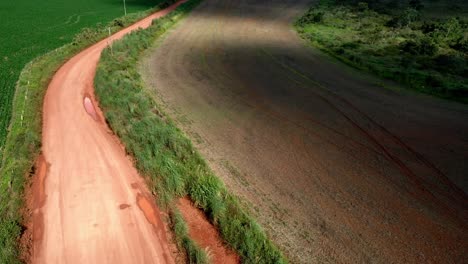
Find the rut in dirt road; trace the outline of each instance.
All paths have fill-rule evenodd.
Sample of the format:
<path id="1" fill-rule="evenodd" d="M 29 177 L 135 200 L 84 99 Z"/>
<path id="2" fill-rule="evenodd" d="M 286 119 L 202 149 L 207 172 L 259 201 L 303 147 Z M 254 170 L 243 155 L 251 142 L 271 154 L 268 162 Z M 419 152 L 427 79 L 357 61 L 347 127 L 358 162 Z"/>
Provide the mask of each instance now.
<path id="1" fill-rule="evenodd" d="M 162 41 L 141 68 L 147 82 L 152 86 L 167 110 L 189 136 L 230 189 L 247 200 L 256 210 L 258 219 L 273 239 L 294 263 L 326 262 L 353 263 L 460 263 L 468 258 L 467 194 L 468 152 L 468 110 L 466 106 L 416 94 L 382 88 L 378 85 L 381 81 L 348 68 L 306 45 L 291 28 L 293 19 L 306 10 L 310 1 L 302 0 L 226 0 L 205 0 L 191 15 Z"/>
<path id="2" fill-rule="evenodd" d="M 162 16 L 175 9 L 181 2 L 148 17 L 79 53 L 62 66 L 54 76 L 48 88 L 45 98 L 43 112 L 44 116 L 42 146 L 43 157 L 35 190 L 35 207 L 33 213 L 33 263 L 175 263 L 166 236 L 166 230 L 152 196 L 145 186 L 144 180 L 139 176 L 131 161 L 126 155 L 123 147 L 107 126 L 93 94 L 93 83 L 96 67 L 102 50 L 111 42 L 136 29 L 148 27 L 154 19 Z"/>

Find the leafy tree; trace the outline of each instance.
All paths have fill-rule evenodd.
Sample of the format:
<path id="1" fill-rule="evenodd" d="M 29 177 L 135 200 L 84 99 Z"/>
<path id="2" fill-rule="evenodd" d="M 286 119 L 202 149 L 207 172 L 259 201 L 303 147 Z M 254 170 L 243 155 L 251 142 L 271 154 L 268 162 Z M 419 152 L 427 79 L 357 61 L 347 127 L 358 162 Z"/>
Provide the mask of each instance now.
<path id="1" fill-rule="evenodd" d="M 421 10 L 425 7 L 424 6 L 421 2 L 420 0 L 410 0 L 409 2 L 409 6 L 413 9 L 420 11 Z"/>
<path id="2" fill-rule="evenodd" d="M 461 52 L 468 53 L 468 35 L 466 32 L 463 37 L 460 38 L 456 41 L 450 45 L 450 47 L 456 50 Z"/>
<path id="3" fill-rule="evenodd" d="M 389 9 L 396 9 L 400 8 L 400 1 L 396 0 L 391 0 L 386 3 L 386 7 Z"/>
<path id="4" fill-rule="evenodd" d="M 458 18 L 455 18 L 453 17 L 447 21 L 444 26 L 445 32 L 445 40 L 447 41 L 459 39 L 463 34 L 464 33 L 461 25 Z"/>
<path id="5" fill-rule="evenodd" d="M 437 27 L 436 23 L 428 22 L 424 22 L 420 29 L 421 29 L 421 30 L 424 34 L 428 34 L 434 32 L 437 28 Z"/>
<path id="6" fill-rule="evenodd" d="M 420 13 L 418 10 L 411 8 L 409 8 L 405 10 L 402 17 L 402 21 L 404 25 L 409 27 L 412 23 L 420 19 Z"/>
<path id="7" fill-rule="evenodd" d="M 365 12 L 369 10 L 369 6 L 367 2 L 359 2 L 357 8 L 357 10 L 361 12 Z"/>
<path id="8" fill-rule="evenodd" d="M 420 18 L 420 12 L 415 9 L 409 8 L 407 8 L 404 12 L 394 17 L 385 24 L 385 26 L 389 27 L 398 28 L 406 26 L 409 27 L 414 22 L 419 20 Z"/>
<path id="9" fill-rule="evenodd" d="M 400 48 L 403 52 L 408 53 L 414 55 L 423 55 L 432 56 L 437 52 L 438 48 L 432 40 L 432 39 L 431 39 L 427 37 L 423 38 L 414 40 L 407 40 L 403 42 L 400 44 Z"/>
<path id="10" fill-rule="evenodd" d="M 462 24 L 458 18 L 451 18 L 443 23 L 436 24 L 436 30 L 430 34 L 434 40 L 441 45 L 446 46 L 455 46 L 459 48 L 463 46 L 463 39 L 466 39 L 467 29 L 466 24 Z"/>
<path id="11" fill-rule="evenodd" d="M 323 20 L 324 16 L 324 12 L 319 11 L 311 8 L 304 16 L 297 20 L 296 24 L 299 25 L 304 25 L 312 23 L 321 23 Z"/>

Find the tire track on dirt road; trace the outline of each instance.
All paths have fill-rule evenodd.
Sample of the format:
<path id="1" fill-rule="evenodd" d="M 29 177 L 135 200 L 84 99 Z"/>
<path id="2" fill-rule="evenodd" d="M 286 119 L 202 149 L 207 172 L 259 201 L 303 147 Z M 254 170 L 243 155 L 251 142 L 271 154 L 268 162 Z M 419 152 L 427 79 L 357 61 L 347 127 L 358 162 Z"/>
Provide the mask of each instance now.
<path id="1" fill-rule="evenodd" d="M 50 82 L 44 101 L 43 111 L 42 162 L 39 166 L 43 175 L 37 181 L 35 191 L 39 198 L 35 199 L 33 211 L 33 242 L 32 263 L 174 263 L 173 247 L 169 245 L 166 236 L 166 228 L 161 219 L 161 214 L 154 202 L 154 198 L 146 187 L 143 179 L 137 172 L 119 140 L 109 129 L 94 97 L 93 82 L 98 61 L 102 50 L 112 42 L 137 29 L 149 27 L 153 20 L 167 14 L 184 1 L 180 1 L 166 9 L 157 12 L 86 49 L 72 58 L 59 69 Z"/>

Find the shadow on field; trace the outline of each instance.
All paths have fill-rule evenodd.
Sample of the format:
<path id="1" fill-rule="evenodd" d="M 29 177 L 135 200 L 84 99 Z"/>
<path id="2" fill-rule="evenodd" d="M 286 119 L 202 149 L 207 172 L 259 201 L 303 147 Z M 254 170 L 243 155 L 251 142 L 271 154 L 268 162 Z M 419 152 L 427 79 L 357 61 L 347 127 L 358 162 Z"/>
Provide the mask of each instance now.
<path id="1" fill-rule="evenodd" d="M 206 0 L 176 29 L 160 45 L 149 63 L 148 78 L 186 132 L 199 142 L 198 147 L 230 188 L 257 206 L 261 223 L 294 262 L 307 263 L 310 259 L 350 263 L 378 261 L 382 259 L 422 261 L 415 252 L 422 252 L 434 260 L 441 257 L 424 244 L 429 240 L 441 251 L 452 248 L 466 236 L 449 230 L 453 226 L 465 231 L 463 217 L 468 214 L 465 203 L 468 184 L 463 177 L 468 170 L 465 158 L 468 154 L 468 138 L 463 132 L 468 130 L 468 109 L 464 106 L 425 96 L 381 87 L 394 85 L 357 72 L 306 46 L 290 26 L 293 19 L 303 11 L 309 1 L 214 1 Z M 455 250 L 440 259 L 459 259 L 460 253 Z M 425 240 L 418 239 L 419 234 L 424 234 Z"/>

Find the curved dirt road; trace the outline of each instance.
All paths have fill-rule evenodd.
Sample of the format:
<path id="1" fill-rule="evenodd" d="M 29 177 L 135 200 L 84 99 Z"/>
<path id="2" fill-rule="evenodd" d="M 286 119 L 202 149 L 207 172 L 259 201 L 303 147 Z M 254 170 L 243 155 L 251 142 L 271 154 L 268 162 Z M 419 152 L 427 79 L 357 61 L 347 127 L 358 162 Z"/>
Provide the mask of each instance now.
<path id="1" fill-rule="evenodd" d="M 178 6 L 174 5 L 152 15 L 79 53 L 60 68 L 53 78 L 46 93 L 43 111 L 44 116 L 43 133 L 43 155 L 34 194 L 35 208 L 33 212 L 33 263 L 174 263 L 173 257 L 168 245 L 165 228 L 158 209 L 153 202 L 153 198 L 146 188 L 143 180 L 138 174 L 117 138 L 110 132 L 93 97 L 93 83 L 96 67 L 102 50 L 113 40 L 120 38 L 134 29 L 148 27 L 152 20 L 166 14 Z"/>
<path id="2" fill-rule="evenodd" d="M 307 47 L 290 26 L 292 19 L 306 10 L 307 0 L 205 0 L 192 14 L 163 40 L 142 70 L 171 114 L 196 144 L 214 169 L 231 189 L 251 203 L 261 223 L 294 263 L 464 263 L 468 258 L 467 197 L 468 147 L 468 107 L 420 95 L 378 87 L 380 81 L 356 72 Z"/>

